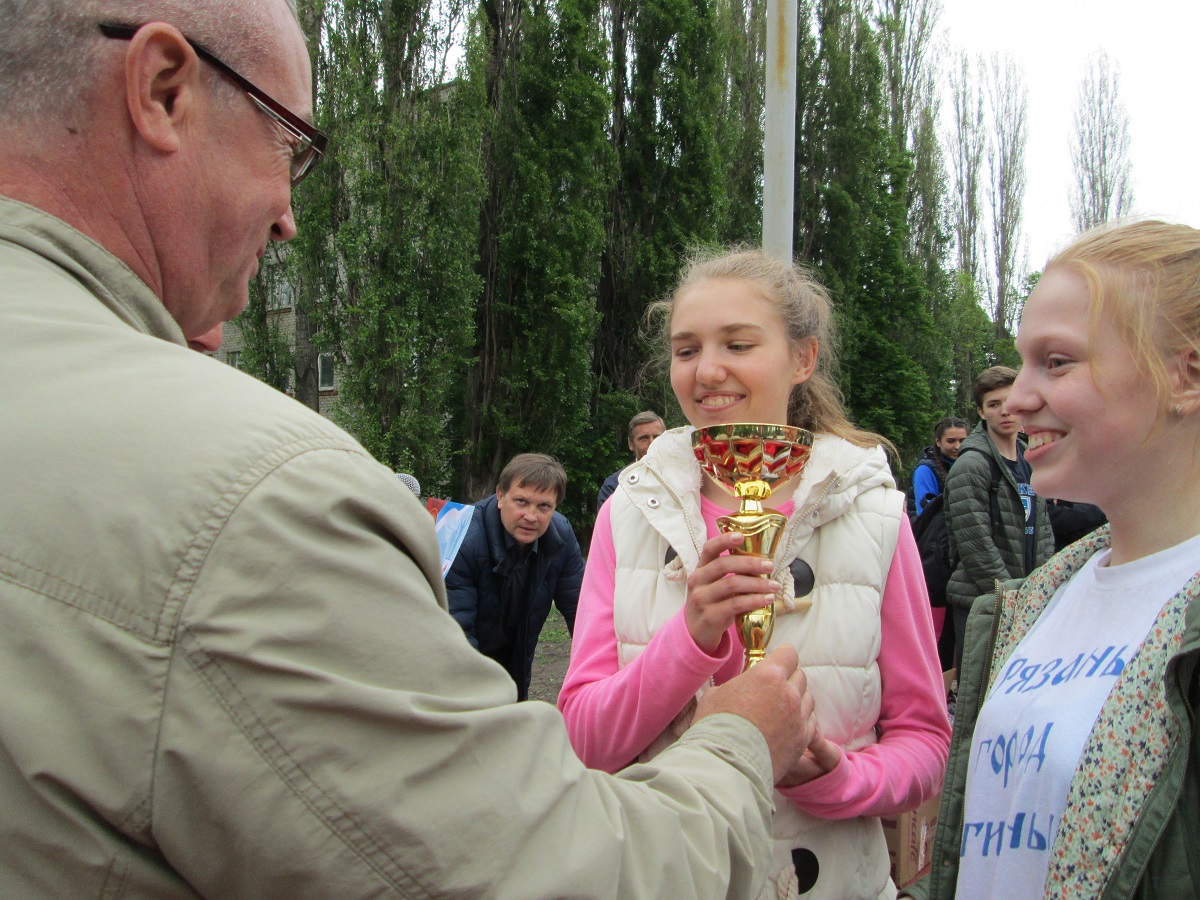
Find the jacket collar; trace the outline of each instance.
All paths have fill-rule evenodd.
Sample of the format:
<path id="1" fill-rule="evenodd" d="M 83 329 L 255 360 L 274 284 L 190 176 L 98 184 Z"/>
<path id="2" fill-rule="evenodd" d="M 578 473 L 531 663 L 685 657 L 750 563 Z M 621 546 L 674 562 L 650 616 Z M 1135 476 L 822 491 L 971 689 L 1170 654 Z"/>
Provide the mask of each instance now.
<path id="1" fill-rule="evenodd" d="M 0 239 L 38 255 L 71 274 L 101 303 L 128 326 L 140 332 L 184 346 L 186 341 L 178 325 L 149 287 L 126 265 L 98 243 L 59 219 L 35 207 L 0 196 Z"/>

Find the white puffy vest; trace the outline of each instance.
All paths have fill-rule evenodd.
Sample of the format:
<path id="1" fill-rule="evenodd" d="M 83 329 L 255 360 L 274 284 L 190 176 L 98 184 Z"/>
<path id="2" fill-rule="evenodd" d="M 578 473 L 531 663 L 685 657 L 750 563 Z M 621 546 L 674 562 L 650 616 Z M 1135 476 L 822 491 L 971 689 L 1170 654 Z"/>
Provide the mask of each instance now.
<path id="1" fill-rule="evenodd" d="M 896 491 L 882 451 L 861 449 L 835 437 L 820 435 L 793 495 L 794 510 L 775 558 L 775 579 L 790 581 L 789 565 L 798 556 L 811 566 L 816 576 L 810 607 L 777 616 L 769 650 L 786 642 L 795 645 L 814 700 L 822 734 L 850 751 L 875 743 L 881 691 L 878 667 L 881 598 L 898 538 L 904 496 Z M 695 570 L 707 533 L 700 509 L 700 470 L 691 453 L 690 428 L 676 429 L 657 439 L 646 458 L 624 470 L 610 506 L 616 564 L 613 614 L 620 666 L 626 665 L 640 654 L 654 633 L 684 606 L 687 575 Z M 774 868 L 764 897 L 796 898 L 791 852 L 798 847 L 815 855 L 819 876 L 804 898 L 874 898 L 896 896 L 888 875 L 888 858 L 879 819 L 828 820 L 811 818 L 778 793 L 776 797 Z M 651 756 L 675 738 L 677 729 L 668 728 L 646 753 Z M 667 563 L 668 547 L 676 558 Z"/>

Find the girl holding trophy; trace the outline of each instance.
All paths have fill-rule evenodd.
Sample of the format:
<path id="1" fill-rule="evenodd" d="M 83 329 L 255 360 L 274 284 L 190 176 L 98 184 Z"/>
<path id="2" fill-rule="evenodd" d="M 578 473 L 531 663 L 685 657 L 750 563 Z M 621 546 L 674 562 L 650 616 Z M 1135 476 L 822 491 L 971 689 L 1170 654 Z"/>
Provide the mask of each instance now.
<path id="1" fill-rule="evenodd" d="M 805 271 L 749 250 L 693 260 L 671 298 L 656 304 L 669 350 L 671 383 L 690 427 L 674 429 L 656 440 L 646 457 L 624 470 L 617 490 L 598 515 L 577 613 L 571 664 L 558 701 L 576 750 L 588 766 L 614 771 L 657 752 L 687 729 L 697 695 L 741 672 L 744 659 L 734 621 L 761 606 L 775 608 L 772 645 L 794 644 L 814 699 L 817 736 L 777 788 L 772 864 L 761 897 L 876 898 L 896 896 L 879 816 L 896 816 L 937 795 L 950 743 L 944 693 L 919 557 L 881 443 L 849 422 L 832 379 L 830 299 Z M 766 559 L 723 555 L 740 542 L 740 534 L 720 534 L 717 523 L 739 504 L 716 480 L 703 476 L 692 435 L 715 432 L 728 423 L 793 426 L 813 433 L 802 469 L 784 471 L 771 488 L 770 506 L 786 521 Z"/>
<path id="2" fill-rule="evenodd" d="M 1071 544 L 1015 588 L 977 599 L 968 620 L 952 751 L 938 826 L 928 893 L 932 897 L 1200 897 L 1200 667 L 1200 259 L 1200 230 L 1148 221 L 1088 231 L 1050 261 L 1024 308 L 1016 345 L 1024 363 L 1006 404 L 1026 430 L 1033 488 L 1040 494 L 1093 503 L 1105 511 L 1111 524 Z"/>

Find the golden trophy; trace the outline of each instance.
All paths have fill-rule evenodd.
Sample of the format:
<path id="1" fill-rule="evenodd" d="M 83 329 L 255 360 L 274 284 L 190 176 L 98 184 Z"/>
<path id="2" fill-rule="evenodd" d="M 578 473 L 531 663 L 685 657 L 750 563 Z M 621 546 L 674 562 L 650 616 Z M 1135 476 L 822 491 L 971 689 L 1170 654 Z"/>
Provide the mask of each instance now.
<path id="1" fill-rule="evenodd" d="M 698 428 L 692 435 L 693 451 L 704 473 L 740 501 L 739 512 L 717 519 L 721 533 L 738 532 L 744 536 L 743 543 L 731 550 L 733 554 L 772 558 L 787 522 L 785 516 L 762 505 L 770 497 L 773 484 L 790 479 L 800 473 L 807 461 L 813 444 L 813 433 L 796 427 L 753 423 L 735 423 Z M 738 634 L 746 653 L 743 672 L 763 659 L 774 628 L 774 604 L 737 616 Z"/>

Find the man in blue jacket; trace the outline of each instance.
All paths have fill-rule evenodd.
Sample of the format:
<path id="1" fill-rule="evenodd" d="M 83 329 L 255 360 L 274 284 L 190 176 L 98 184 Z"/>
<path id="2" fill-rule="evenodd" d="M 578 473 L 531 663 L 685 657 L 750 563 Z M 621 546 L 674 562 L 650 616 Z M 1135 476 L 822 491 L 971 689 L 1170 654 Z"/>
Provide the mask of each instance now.
<path id="1" fill-rule="evenodd" d="M 567 476 L 559 462 L 544 454 L 522 454 L 513 458 L 499 476 L 496 495 L 477 503 L 469 530 L 445 578 L 450 611 L 476 649 L 501 664 L 517 684 L 519 701 L 527 699 L 533 658 L 540 632 L 554 601 L 572 632 L 585 563 L 571 525 L 556 509 L 565 494 Z"/>

